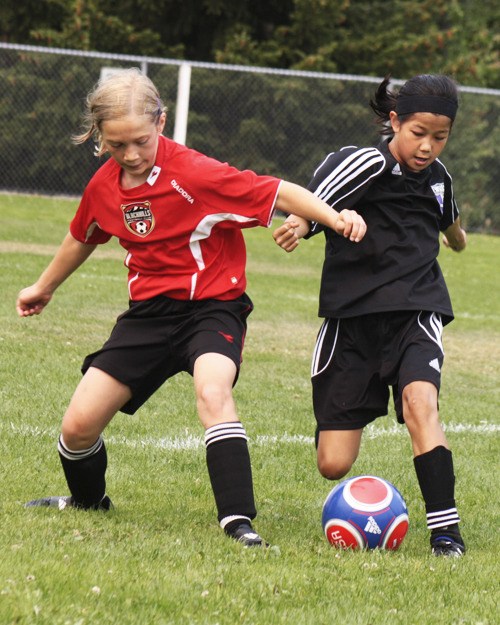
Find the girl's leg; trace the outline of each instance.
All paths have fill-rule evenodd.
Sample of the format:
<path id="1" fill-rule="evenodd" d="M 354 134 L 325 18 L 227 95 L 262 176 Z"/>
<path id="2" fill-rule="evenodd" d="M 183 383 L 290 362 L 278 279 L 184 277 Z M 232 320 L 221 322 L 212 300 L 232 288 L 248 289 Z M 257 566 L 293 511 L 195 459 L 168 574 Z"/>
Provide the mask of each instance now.
<path id="1" fill-rule="evenodd" d="M 232 392 L 233 383 L 237 372 L 236 365 L 229 357 L 216 353 L 206 353 L 199 357 L 195 362 L 193 374 L 198 412 L 200 420 L 204 428 L 208 429 L 222 423 L 239 421 Z"/>
<path id="2" fill-rule="evenodd" d="M 131 397 L 130 389 L 100 369 L 90 367 L 85 374 L 77 387 L 63 418 L 61 435 L 58 446 L 61 462 L 72 497 L 71 504 L 77 507 L 87 508 L 109 507 L 109 501 L 105 504 L 105 473 L 107 465 L 107 456 L 104 442 L 101 436 L 102 432 L 114 415 Z"/>
<path id="3" fill-rule="evenodd" d="M 340 479 L 349 472 L 357 457 L 359 452 L 363 428 L 354 430 L 320 430 L 317 445 L 317 459 L 318 469 L 322 476 L 328 479 L 333 480 Z"/>
<path id="4" fill-rule="evenodd" d="M 449 449 L 447 440 L 439 420 L 438 407 L 438 392 L 433 383 L 422 381 L 416 381 L 406 386 L 403 390 L 403 416 L 411 437 L 413 452 L 415 457 L 430 451 L 439 445 Z"/>
<path id="5" fill-rule="evenodd" d="M 218 521 L 227 534 L 248 546 L 262 546 L 263 540 L 252 530 L 251 521 L 256 515 L 250 459 L 245 429 L 238 418 L 232 392 L 232 387 L 237 371 L 236 366 L 230 358 L 218 353 L 205 353 L 196 360 L 193 374 L 199 418 L 205 429 L 206 461 L 218 512 Z"/>
<path id="6" fill-rule="evenodd" d="M 455 481 L 452 454 L 439 420 L 438 409 L 438 391 L 432 383 L 418 380 L 406 386 L 403 390 L 403 416 L 411 437 L 414 455 L 414 463 L 417 476 L 426 507 L 427 525 L 431 532 L 431 544 L 435 555 L 460 556 L 466 551 L 458 527 L 459 518 L 455 501 Z"/>
<path id="7" fill-rule="evenodd" d="M 131 392 L 129 388 L 105 372 L 94 367 L 90 367 L 82 378 L 73 395 L 62 421 L 62 436 L 66 445 L 74 451 L 86 449 L 96 441 L 115 414 L 131 397 Z"/>

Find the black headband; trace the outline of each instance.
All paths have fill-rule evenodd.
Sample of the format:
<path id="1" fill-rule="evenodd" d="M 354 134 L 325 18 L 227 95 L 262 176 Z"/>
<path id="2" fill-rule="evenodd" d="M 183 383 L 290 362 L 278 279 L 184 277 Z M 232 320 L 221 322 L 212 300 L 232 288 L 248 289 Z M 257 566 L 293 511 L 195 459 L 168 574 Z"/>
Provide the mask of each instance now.
<path id="1" fill-rule="evenodd" d="M 427 112 L 444 115 L 454 121 L 458 108 L 458 102 L 441 96 L 423 95 L 417 95 L 413 96 L 407 95 L 401 95 L 397 97 L 395 110 L 398 115 L 403 115 L 422 112 Z"/>

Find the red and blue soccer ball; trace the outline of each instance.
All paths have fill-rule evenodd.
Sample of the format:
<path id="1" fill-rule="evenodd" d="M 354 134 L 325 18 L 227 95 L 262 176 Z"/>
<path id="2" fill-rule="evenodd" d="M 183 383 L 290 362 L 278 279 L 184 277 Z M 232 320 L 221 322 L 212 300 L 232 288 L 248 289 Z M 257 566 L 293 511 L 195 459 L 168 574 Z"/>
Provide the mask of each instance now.
<path id="1" fill-rule="evenodd" d="M 407 532 L 409 524 L 408 510 L 404 498 L 394 485 L 380 477 L 365 475 L 355 477 L 342 481 L 329 493 L 323 505 L 322 524 L 327 540 L 334 546 L 345 549 L 376 549 L 397 550 L 401 544 Z"/>

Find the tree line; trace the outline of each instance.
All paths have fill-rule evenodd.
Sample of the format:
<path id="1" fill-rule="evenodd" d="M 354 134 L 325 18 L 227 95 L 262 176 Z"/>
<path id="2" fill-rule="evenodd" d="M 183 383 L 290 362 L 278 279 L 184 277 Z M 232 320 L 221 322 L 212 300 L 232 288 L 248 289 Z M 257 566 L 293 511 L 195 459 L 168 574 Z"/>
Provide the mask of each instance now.
<path id="1" fill-rule="evenodd" d="M 398 79 L 419 73 L 448 73 L 463 85 L 500 88 L 500 3 L 495 0 L 296 0 L 163 0 L 24 0 L 3 0 L 0 7 L 0 39 L 5 42 L 200 61 L 374 76 L 389 74 Z"/>

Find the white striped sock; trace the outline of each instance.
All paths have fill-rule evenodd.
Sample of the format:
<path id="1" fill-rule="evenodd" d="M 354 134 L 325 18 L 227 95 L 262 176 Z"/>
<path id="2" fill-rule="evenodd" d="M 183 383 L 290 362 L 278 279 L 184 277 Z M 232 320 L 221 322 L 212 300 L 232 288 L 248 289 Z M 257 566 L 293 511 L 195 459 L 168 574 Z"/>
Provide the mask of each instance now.
<path id="1" fill-rule="evenodd" d="M 212 444 L 226 439 L 237 438 L 241 438 L 245 440 L 248 440 L 245 430 L 241 422 L 228 422 L 215 425 L 209 428 L 205 432 L 205 446 L 207 447 Z"/>
<path id="2" fill-rule="evenodd" d="M 243 521 L 241 522 L 245 521 L 249 524 L 251 524 L 251 520 L 249 517 L 241 515 L 233 515 L 225 517 L 220 521 L 220 526 L 223 530 L 230 522 L 240 519 Z"/>
<path id="3" fill-rule="evenodd" d="M 64 442 L 62 435 L 61 435 L 58 442 L 58 450 L 60 454 L 64 457 L 69 460 L 80 460 L 91 456 L 97 453 L 101 448 L 104 443 L 103 438 L 100 436 L 94 444 L 90 448 L 76 451 L 68 449 Z"/>
<path id="4" fill-rule="evenodd" d="M 451 508 L 449 509 L 436 512 L 430 512 L 426 514 L 427 520 L 427 525 L 428 529 L 433 529 L 455 524 L 461 522 L 456 508 Z"/>

